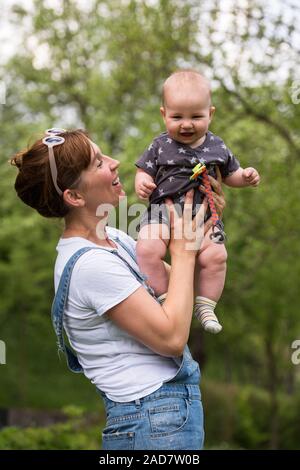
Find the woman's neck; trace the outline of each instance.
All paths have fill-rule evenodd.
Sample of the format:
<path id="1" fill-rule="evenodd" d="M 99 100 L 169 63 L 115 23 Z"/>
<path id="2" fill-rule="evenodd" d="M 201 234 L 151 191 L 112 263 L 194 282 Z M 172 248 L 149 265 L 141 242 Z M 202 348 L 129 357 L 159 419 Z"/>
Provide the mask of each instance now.
<path id="1" fill-rule="evenodd" d="M 106 226 L 106 221 L 97 219 L 97 224 L 89 224 L 81 222 L 69 221 L 66 220 L 66 225 L 61 238 L 82 237 L 94 243 L 102 246 L 115 247 L 115 244 L 109 239 L 105 228 Z"/>

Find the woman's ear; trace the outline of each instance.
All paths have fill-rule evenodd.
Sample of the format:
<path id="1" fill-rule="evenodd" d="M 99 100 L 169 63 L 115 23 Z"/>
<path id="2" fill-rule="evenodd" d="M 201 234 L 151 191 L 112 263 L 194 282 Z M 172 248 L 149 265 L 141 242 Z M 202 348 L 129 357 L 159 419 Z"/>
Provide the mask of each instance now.
<path id="1" fill-rule="evenodd" d="M 77 207 L 83 207 L 85 204 L 85 200 L 82 194 L 76 189 L 66 189 L 63 194 L 63 198 L 65 203 L 70 207 L 74 208 Z"/>

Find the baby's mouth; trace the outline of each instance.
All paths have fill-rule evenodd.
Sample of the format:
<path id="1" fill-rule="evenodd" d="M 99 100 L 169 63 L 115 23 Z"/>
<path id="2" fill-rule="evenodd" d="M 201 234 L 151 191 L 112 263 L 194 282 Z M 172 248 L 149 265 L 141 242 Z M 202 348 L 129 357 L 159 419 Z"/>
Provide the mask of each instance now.
<path id="1" fill-rule="evenodd" d="M 191 132 L 181 132 L 180 135 L 184 137 L 189 137 L 193 135 L 195 133 Z"/>

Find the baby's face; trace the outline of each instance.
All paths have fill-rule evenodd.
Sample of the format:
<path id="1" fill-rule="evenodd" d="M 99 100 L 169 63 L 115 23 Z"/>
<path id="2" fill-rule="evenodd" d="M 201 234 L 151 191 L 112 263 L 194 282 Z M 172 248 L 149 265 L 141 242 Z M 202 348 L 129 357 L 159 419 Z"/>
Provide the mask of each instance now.
<path id="1" fill-rule="evenodd" d="M 164 105 L 160 110 L 164 120 L 169 136 L 179 142 L 188 145 L 193 148 L 197 147 L 203 143 L 211 121 L 215 108 L 211 106 L 209 94 L 203 93 L 202 89 L 195 88 L 188 90 L 168 90 L 165 96 Z"/>

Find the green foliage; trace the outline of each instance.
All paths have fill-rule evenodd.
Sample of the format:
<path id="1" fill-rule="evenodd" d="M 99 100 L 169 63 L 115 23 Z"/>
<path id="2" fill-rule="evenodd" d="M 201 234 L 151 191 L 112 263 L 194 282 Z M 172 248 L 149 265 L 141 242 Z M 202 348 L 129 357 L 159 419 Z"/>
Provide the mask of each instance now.
<path id="1" fill-rule="evenodd" d="M 97 416 L 98 422 L 96 425 L 96 417 L 92 416 L 88 419 L 83 417 L 83 410 L 79 408 L 73 407 L 72 412 L 68 414 L 70 417 L 66 422 L 57 424 L 47 427 L 36 427 L 22 428 L 10 427 L 6 428 L 0 432 L 0 449 L 5 450 L 96 450 L 100 448 L 100 433 L 99 431 L 100 421 Z"/>
<path id="2" fill-rule="evenodd" d="M 272 448 L 269 443 L 269 424 L 272 419 L 272 409 L 268 394 L 265 390 L 252 386 L 240 386 L 205 380 L 202 389 L 204 408 L 205 412 L 206 448 L 216 448 L 216 443 L 221 443 L 217 448 L 260 449 Z M 277 449 L 299 449 L 298 439 L 300 428 L 298 417 L 299 413 L 299 394 L 295 397 L 285 394 L 280 394 L 278 401 L 278 436 Z"/>

